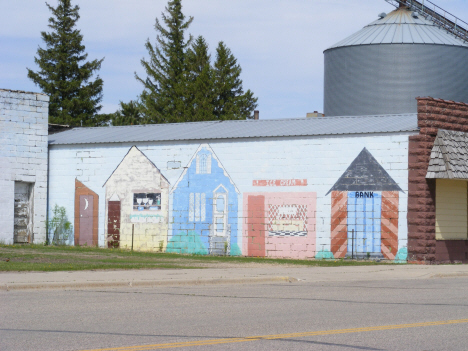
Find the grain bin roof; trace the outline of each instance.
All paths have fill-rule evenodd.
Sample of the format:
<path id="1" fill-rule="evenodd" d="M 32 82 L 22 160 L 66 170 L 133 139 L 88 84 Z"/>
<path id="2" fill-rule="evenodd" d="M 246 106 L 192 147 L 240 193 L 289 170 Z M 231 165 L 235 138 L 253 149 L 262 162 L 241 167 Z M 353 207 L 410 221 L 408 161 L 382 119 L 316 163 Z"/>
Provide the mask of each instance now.
<path id="1" fill-rule="evenodd" d="M 433 22 L 426 19 L 421 15 L 416 18 L 412 16 L 413 12 L 405 8 L 399 8 L 386 16 L 371 23 L 356 33 L 341 41 L 326 50 L 342 47 L 364 45 L 393 44 L 431 44 L 457 46 L 463 46 L 468 48 L 468 43 L 459 39 L 445 30 L 438 27 Z"/>
<path id="2" fill-rule="evenodd" d="M 171 124 L 159 124 L 128 126 L 77 128 L 52 135 L 49 135 L 49 144 L 53 145 L 76 144 L 86 144 L 163 141 L 227 139 L 240 138 L 287 137 L 351 134 L 408 132 L 417 131 L 417 114 L 349 117 L 321 117 L 294 119 L 248 120 L 213 121 Z"/>

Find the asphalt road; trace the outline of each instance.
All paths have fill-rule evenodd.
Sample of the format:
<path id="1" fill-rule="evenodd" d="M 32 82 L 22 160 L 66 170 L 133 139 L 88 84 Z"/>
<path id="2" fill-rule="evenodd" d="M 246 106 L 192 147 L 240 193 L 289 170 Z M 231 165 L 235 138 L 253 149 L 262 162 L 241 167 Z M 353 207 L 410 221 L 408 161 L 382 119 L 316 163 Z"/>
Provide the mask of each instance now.
<path id="1" fill-rule="evenodd" d="M 189 350 L 468 350 L 468 277 L 409 280 L 336 282 L 312 282 L 272 283 L 241 285 L 224 285 L 113 289 L 0 291 L 0 350 L 97 350 L 106 349 L 128 351 L 178 348 Z"/>

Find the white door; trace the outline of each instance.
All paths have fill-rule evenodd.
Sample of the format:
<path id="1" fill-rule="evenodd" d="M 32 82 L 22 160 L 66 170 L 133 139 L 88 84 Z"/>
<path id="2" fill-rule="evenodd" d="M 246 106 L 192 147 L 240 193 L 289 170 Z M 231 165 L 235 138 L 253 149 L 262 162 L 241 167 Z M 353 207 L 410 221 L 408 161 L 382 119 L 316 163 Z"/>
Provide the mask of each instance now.
<path id="1" fill-rule="evenodd" d="M 227 220 L 228 208 L 227 193 L 222 193 L 214 192 L 213 211 L 213 224 L 214 232 L 213 230 L 215 236 L 220 236 L 224 237 L 227 233 Z"/>

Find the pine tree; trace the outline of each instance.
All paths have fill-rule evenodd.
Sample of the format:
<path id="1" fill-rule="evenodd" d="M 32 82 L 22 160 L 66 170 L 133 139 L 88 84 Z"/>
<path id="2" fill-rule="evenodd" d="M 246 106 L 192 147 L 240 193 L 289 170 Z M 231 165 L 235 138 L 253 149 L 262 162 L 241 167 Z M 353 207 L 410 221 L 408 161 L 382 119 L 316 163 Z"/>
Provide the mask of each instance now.
<path id="1" fill-rule="evenodd" d="M 245 119 L 249 119 L 253 118 L 252 113 L 257 106 L 258 98 L 255 98 L 250 90 L 244 93 L 241 78 L 240 80 L 241 68 L 237 63 L 237 59 L 233 55 L 230 49 L 226 47 L 224 43 L 220 42 L 217 48 L 216 60 L 214 66 L 215 81 L 214 84 L 214 90 L 216 97 L 214 107 L 215 118 L 220 120 Z"/>
<path id="2" fill-rule="evenodd" d="M 91 126 L 106 124 L 102 119 L 106 115 L 97 115 L 101 108 L 102 92 L 103 81 L 98 75 L 94 81 L 90 80 L 94 73 L 100 69 L 103 60 L 86 61 L 88 55 L 82 42 L 83 37 L 80 32 L 75 26 L 79 18 L 79 6 L 71 6 L 71 0 L 58 0 L 58 6 L 55 8 L 46 3 L 53 16 L 49 18 L 49 27 L 53 30 L 49 33 L 41 32 L 42 38 L 46 45 L 45 49 L 39 47 L 35 61 L 40 69 L 37 73 L 28 68 L 28 77 L 50 97 L 49 112 L 49 123 Z"/>
<path id="3" fill-rule="evenodd" d="M 214 103 L 215 99 L 214 88 L 214 73 L 211 64 L 211 57 L 208 51 L 208 45 L 203 37 L 199 36 L 195 41 L 191 48 L 187 52 L 187 69 L 186 73 L 187 77 L 187 106 L 186 121 L 204 121 L 215 119 L 214 110 Z"/>
<path id="4" fill-rule="evenodd" d="M 143 124 L 144 122 L 139 102 L 131 100 L 128 104 L 120 101 L 120 109 L 114 113 L 111 119 L 112 126 L 136 125 Z"/>
<path id="5" fill-rule="evenodd" d="M 148 123 L 160 123 L 183 122 L 187 112 L 186 89 L 186 52 L 192 40 L 192 35 L 185 41 L 185 33 L 192 21 L 192 16 L 187 21 L 182 11 L 181 0 L 170 0 L 166 9 L 167 14 L 162 12 L 162 24 L 156 19 L 155 29 L 158 33 L 156 39 L 156 45 L 152 45 L 148 38 L 145 46 L 150 56 L 149 60 L 142 59 L 141 63 L 148 77 L 142 78 L 135 73 L 136 78 L 144 85 L 144 90 L 141 95 L 142 110 Z"/>

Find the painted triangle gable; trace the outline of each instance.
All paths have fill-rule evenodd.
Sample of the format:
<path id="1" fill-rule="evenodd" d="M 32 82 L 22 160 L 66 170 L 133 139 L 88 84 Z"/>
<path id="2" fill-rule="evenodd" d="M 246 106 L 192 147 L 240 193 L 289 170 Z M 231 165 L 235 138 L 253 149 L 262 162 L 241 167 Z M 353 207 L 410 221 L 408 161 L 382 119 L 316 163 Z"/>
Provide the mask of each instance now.
<path id="1" fill-rule="evenodd" d="M 399 186 L 387 172 L 378 162 L 366 148 L 364 148 L 329 191 L 326 195 L 327 195 L 332 191 L 403 191 Z"/>
<path id="2" fill-rule="evenodd" d="M 196 161 L 197 156 L 201 150 L 205 149 L 206 150 L 211 154 L 212 158 L 214 158 L 217 162 L 219 167 L 222 169 L 224 176 L 226 176 L 231 184 L 234 186 L 235 190 L 239 195 L 241 193 L 240 192 L 229 174 L 226 170 L 217 156 L 209 144 L 201 144 L 191 158 L 188 163 L 184 170 L 181 174 L 171 190 L 172 194 L 177 188 L 179 184 L 182 180 L 186 174 L 189 168 L 192 167 L 193 162 Z M 210 159 L 210 169 L 211 167 L 211 157 Z"/>
<path id="3" fill-rule="evenodd" d="M 137 160 L 139 162 L 143 162 L 148 168 L 156 171 L 167 184 L 169 187 L 169 182 L 164 176 L 156 165 L 141 151 L 135 146 L 132 146 L 128 152 L 119 164 L 106 181 L 103 186 L 103 187 L 118 173 L 120 168 L 128 168 L 133 167 L 134 160 Z"/>

